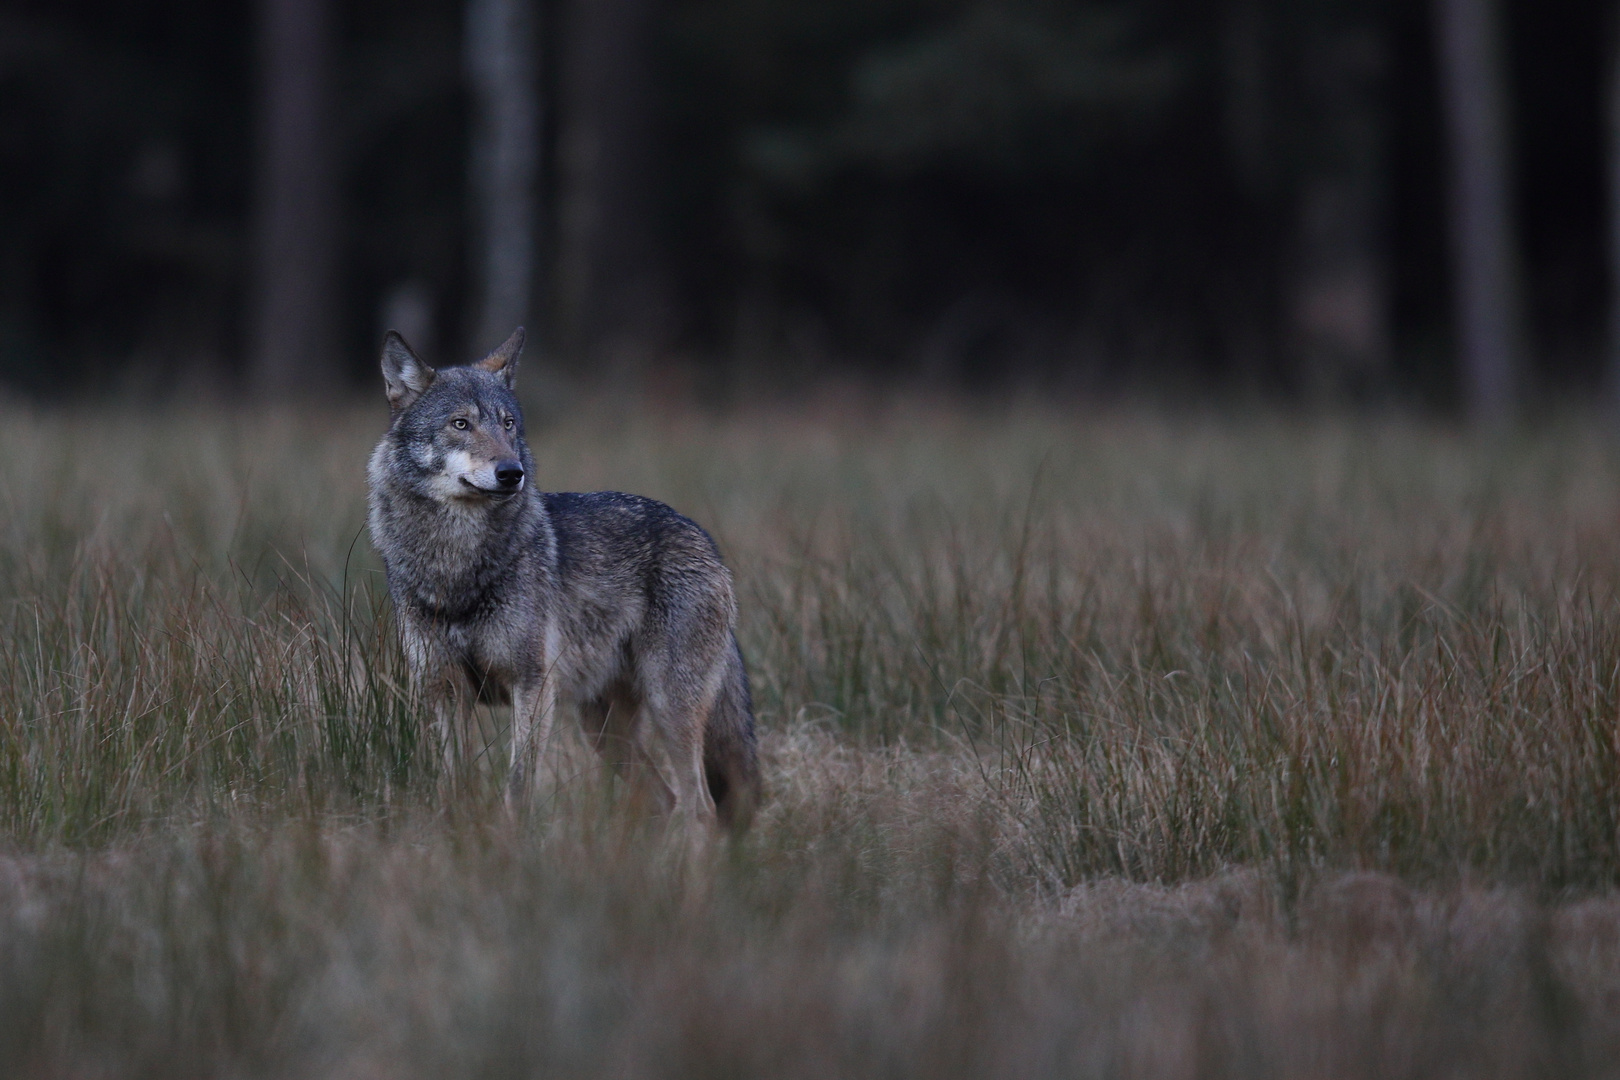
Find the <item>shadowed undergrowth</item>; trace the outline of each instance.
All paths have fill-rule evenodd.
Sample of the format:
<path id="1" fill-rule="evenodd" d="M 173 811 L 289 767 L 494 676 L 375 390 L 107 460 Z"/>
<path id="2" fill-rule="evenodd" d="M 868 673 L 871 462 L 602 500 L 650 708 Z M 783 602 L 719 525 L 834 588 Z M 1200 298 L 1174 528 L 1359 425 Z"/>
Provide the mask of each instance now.
<path id="1" fill-rule="evenodd" d="M 1452 1063 L 1471 1075 L 1603 1072 L 1615 1046 L 1620 907 L 1606 898 L 1620 872 L 1620 617 L 1615 606 L 1620 465 L 1596 431 L 1571 423 L 1487 446 L 1417 426 L 1190 422 L 1017 411 L 994 417 L 896 410 L 849 419 L 581 417 L 533 435 L 541 482 L 555 489 L 624 488 L 667 500 L 713 530 L 736 573 L 764 743 L 768 800 L 752 832 L 707 873 L 676 869 L 565 744 L 556 799 L 519 824 L 498 812 L 502 715 L 484 717 L 489 753 L 459 776 L 442 778 L 397 657 L 378 568 L 363 536 L 363 465 L 379 416 L 9 415 L 0 432 L 0 911 L 0 1028 L 20 1032 L 0 1052 L 37 1073 L 352 1075 L 1429 1075 Z"/>

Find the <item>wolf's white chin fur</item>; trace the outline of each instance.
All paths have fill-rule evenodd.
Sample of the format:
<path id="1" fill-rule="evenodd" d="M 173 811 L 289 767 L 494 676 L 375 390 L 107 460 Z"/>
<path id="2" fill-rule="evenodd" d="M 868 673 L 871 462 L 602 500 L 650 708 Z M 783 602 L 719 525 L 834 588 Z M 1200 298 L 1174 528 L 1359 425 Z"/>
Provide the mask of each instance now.
<path id="1" fill-rule="evenodd" d="M 429 482 L 429 488 L 435 498 L 442 502 L 465 501 L 481 498 L 472 488 L 478 488 L 485 492 L 500 491 L 493 462 L 477 466 L 467 451 L 455 450 L 445 456 L 443 467 Z M 517 490 L 522 490 L 521 482 Z"/>

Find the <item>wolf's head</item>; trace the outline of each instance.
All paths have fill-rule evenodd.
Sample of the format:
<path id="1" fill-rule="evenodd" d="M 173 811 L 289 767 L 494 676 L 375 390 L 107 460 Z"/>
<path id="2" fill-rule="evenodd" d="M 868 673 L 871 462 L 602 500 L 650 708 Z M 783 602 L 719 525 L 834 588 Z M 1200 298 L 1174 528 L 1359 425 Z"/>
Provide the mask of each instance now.
<path id="1" fill-rule="evenodd" d="M 390 330 L 384 340 L 381 364 L 393 420 L 386 441 L 396 448 L 391 479 L 403 482 L 419 493 L 442 503 L 483 504 L 504 502 L 523 490 L 533 465 L 524 438 L 523 416 L 514 389 L 517 361 L 525 336 L 520 327 L 507 341 L 474 365 L 436 370 L 424 363 L 398 333 Z"/>

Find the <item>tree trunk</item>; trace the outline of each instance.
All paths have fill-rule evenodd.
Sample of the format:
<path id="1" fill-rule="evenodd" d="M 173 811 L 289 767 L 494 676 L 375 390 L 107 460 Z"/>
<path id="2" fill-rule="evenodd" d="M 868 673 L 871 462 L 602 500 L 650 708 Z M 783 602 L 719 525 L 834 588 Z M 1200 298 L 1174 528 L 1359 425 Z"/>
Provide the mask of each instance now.
<path id="1" fill-rule="evenodd" d="M 1291 292 L 1294 351 L 1300 367 L 1300 385 L 1318 402 L 1335 405 L 1376 394 L 1387 380 L 1390 351 L 1384 241 L 1384 44 L 1375 29 L 1338 4 L 1316 3 L 1303 13 L 1302 82 L 1303 169 L 1295 207 L 1294 286 Z"/>
<path id="2" fill-rule="evenodd" d="M 1435 0 L 1441 77 L 1451 156 L 1450 216 L 1457 331 L 1467 407 L 1472 418 L 1482 424 L 1501 424 L 1514 413 L 1523 330 L 1510 189 L 1507 106 L 1494 0 Z"/>
<path id="3" fill-rule="evenodd" d="M 1609 390 L 1613 407 L 1620 413 L 1620 11 L 1612 14 L 1610 65 L 1608 75 L 1606 121 L 1607 125 L 1608 203 L 1608 245 L 1610 280 L 1610 314 L 1608 372 Z"/>
<path id="4" fill-rule="evenodd" d="M 1263 0 L 1232 0 L 1226 5 L 1222 45 L 1225 133 L 1229 161 L 1243 190 L 1252 197 L 1265 193 L 1273 178 L 1271 143 L 1272 112 L 1269 96 L 1269 52 L 1274 46 Z"/>
<path id="5" fill-rule="evenodd" d="M 260 0 L 258 160 L 255 200 L 255 276 L 251 307 L 250 380 L 256 392 L 269 397 L 298 396 L 331 382 L 334 373 L 333 304 L 336 273 L 336 208 L 338 193 L 329 134 L 331 29 L 328 0 Z"/>
<path id="6" fill-rule="evenodd" d="M 476 106 L 470 175 L 474 245 L 473 259 L 479 305 L 472 346 L 474 351 L 491 349 L 527 320 L 534 291 L 536 179 L 539 165 L 538 92 L 533 0 L 468 0 L 465 14 L 464 65 Z"/>
<path id="7" fill-rule="evenodd" d="M 663 346 L 669 327 L 668 295 L 656 237 L 657 158 L 653 148 L 650 37 L 658 0 L 572 0 L 567 6 L 559 148 L 561 180 L 559 298 L 569 351 L 586 363 L 606 364 L 623 374 Z"/>

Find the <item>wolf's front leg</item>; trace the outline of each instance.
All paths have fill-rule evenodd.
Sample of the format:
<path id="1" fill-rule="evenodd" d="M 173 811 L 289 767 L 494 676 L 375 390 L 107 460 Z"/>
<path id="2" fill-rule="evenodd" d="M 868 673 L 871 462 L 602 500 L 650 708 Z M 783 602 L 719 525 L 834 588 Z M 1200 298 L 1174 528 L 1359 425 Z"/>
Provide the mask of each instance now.
<path id="1" fill-rule="evenodd" d="M 460 753 L 460 745 L 470 726 L 473 702 L 464 677 L 444 646 L 443 637 L 432 624 L 424 622 L 405 609 L 400 612 L 401 638 L 413 689 L 419 701 L 425 701 L 431 713 L 431 726 L 440 748 L 442 768 L 441 781 L 448 782 L 453 778 Z"/>
<path id="2" fill-rule="evenodd" d="M 468 738 L 472 724 L 472 704 L 470 696 L 447 677 L 437 693 L 433 694 L 433 730 L 440 744 L 442 769 L 441 778 L 446 783 L 455 777 L 458 763 L 470 760 L 473 755 L 463 752 L 463 742 Z"/>
<path id="3" fill-rule="evenodd" d="M 556 698 L 554 681 L 549 677 L 540 677 L 532 682 L 514 686 L 511 734 L 511 762 L 506 795 L 506 806 L 511 813 L 532 806 L 539 779 L 541 758 L 549 744 L 555 718 Z"/>

